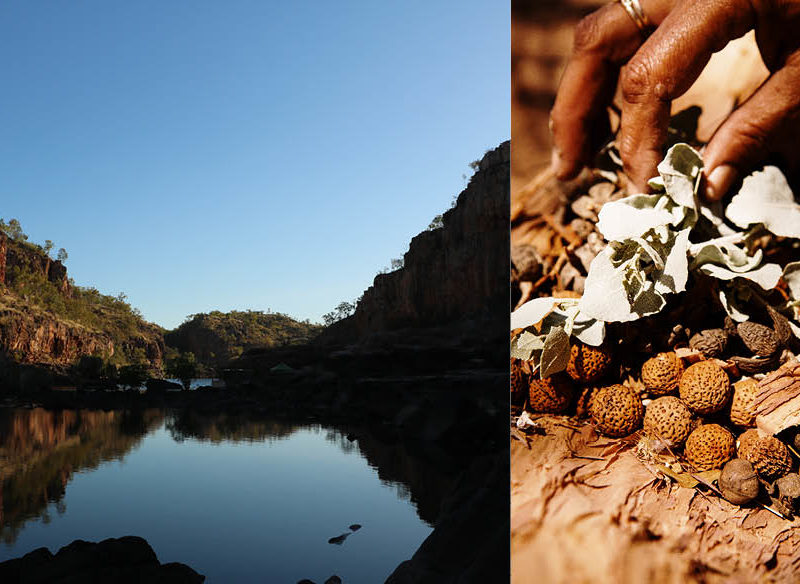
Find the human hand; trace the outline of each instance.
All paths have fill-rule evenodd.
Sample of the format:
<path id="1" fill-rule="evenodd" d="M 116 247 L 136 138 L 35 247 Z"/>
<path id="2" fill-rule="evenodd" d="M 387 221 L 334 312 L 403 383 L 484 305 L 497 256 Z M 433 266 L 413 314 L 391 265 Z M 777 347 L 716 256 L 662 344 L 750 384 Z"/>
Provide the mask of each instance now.
<path id="1" fill-rule="evenodd" d="M 563 76 L 550 118 L 554 141 L 553 168 L 560 179 L 572 178 L 587 164 L 607 133 L 608 119 L 606 108 L 612 100 L 618 80 L 623 98 L 621 124 L 617 142 L 626 171 L 637 188 L 645 191 L 647 179 L 655 175 L 667 134 L 671 101 L 687 91 L 713 54 L 734 39 L 755 28 L 759 51 L 771 74 L 761 87 L 724 121 L 705 148 L 706 199 L 719 200 L 735 181 L 770 154 L 778 154 L 791 163 L 800 162 L 800 150 L 797 138 L 800 133 L 800 36 L 796 33 L 800 19 L 800 0 L 641 0 L 642 10 L 656 28 L 646 39 L 619 2 L 610 4 L 582 19 L 575 31 L 575 47 Z"/>

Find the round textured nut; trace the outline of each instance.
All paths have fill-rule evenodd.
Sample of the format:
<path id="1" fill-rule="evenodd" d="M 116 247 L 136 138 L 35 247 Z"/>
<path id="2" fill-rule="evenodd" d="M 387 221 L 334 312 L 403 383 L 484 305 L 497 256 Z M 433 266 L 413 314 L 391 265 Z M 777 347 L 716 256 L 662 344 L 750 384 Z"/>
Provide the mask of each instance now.
<path id="1" fill-rule="evenodd" d="M 731 388 L 727 373 L 718 365 L 711 361 L 701 361 L 689 366 L 681 377 L 679 384 L 679 394 L 681 399 L 693 412 L 704 415 L 716 412 L 725 407 L 731 395 Z"/>
<path id="2" fill-rule="evenodd" d="M 734 504 L 738 505 L 742 505 L 751 501 L 758 495 L 759 489 L 759 484 L 758 477 L 752 465 L 746 460 L 740 458 L 736 458 L 725 463 L 719 478 L 718 483 L 721 491 L 725 499 Z"/>
<path id="3" fill-rule="evenodd" d="M 605 347 L 596 347 L 577 342 L 570 347 L 570 356 L 566 370 L 570 377 L 575 380 L 584 383 L 589 383 L 598 379 L 608 370 L 612 360 L 612 355 L 609 349 Z"/>
<path id="4" fill-rule="evenodd" d="M 738 335 L 747 348 L 756 356 L 768 357 L 776 353 L 780 347 L 778 337 L 774 330 L 769 327 L 750 321 L 745 321 L 737 325 L 737 331 Z"/>
<path id="5" fill-rule="evenodd" d="M 649 359 L 643 364 L 641 372 L 642 381 L 649 392 L 656 395 L 663 395 L 672 392 L 678 388 L 680 378 L 684 370 L 684 365 L 682 360 L 673 352 L 662 352 Z"/>
<path id="6" fill-rule="evenodd" d="M 568 377 L 562 374 L 556 374 L 540 380 L 536 375 L 532 375 L 529 379 L 529 406 L 531 410 L 536 413 L 562 413 L 568 408 L 572 397 L 572 386 Z"/>
<path id="7" fill-rule="evenodd" d="M 735 438 L 729 431 L 716 424 L 706 424 L 700 426 L 691 433 L 686 441 L 684 452 L 689 463 L 698 471 L 710 470 L 722 467 L 724 463 L 731 459 L 735 452 Z"/>
<path id="8" fill-rule="evenodd" d="M 725 351 L 727 344 L 727 335 L 723 329 L 708 329 L 699 332 L 692 336 L 689 342 L 690 348 L 697 350 L 707 357 L 718 357 Z"/>
<path id="9" fill-rule="evenodd" d="M 621 437 L 629 435 L 641 426 L 643 418 L 643 404 L 638 394 L 632 389 L 622 385 L 616 384 L 596 390 L 593 394 L 590 406 L 590 415 L 598 429 L 604 435 L 614 437 Z"/>
<path id="10" fill-rule="evenodd" d="M 529 368 L 524 365 L 524 361 L 520 359 L 511 359 L 510 366 L 510 398 L 512 404 L 519 404 L 523 403 L 528 393 L 530 381 L 529 378 L 530 373 Z"/>
<path id="11" fill-rule="evenodd" d="M 671 447 L 677 447 L 683 444 L 693 429 L 694 423 L 694 418 L 690 410 L 676 396 L 664 396 L 652 401 L 645 410 L 643 426 L 645 432 L 655 438 L 664 441 Z"/>
<path id="12" fill-rule="evenodd" d="M 752 378 L 744 378 L 733 384 L 733 395 L 731 403 L 731 407 L 730 418 L 733 423 L 739 426 L 750 427 L 754 426 L 756 414 L 754 409 L 755 397 L 758 393 L 758 382 Z"/>
<path id="13" fill-rule="evenodd" d="M 765 480 L 771 482 L 791 472 L 792 462 L 791 454 L 785 444 L 773 436 L 760 434 L 757 429 L 752 429 L 743 433 L 740 437 L 738 451 L 739 457 L 744 459 L 751 463 L 759 476 Z"/>

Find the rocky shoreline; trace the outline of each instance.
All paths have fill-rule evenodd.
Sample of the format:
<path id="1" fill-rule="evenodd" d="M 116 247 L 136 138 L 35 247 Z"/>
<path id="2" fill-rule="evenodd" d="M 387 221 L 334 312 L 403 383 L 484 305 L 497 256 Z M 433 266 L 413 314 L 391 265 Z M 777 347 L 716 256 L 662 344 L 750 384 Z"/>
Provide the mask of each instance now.
<path id="1" fill-rule="evenodd" d="M 125 536 L 116 539 L 112 538 L 95 543 L 77 540 L 61 548 L 54 554 L 43 546 L 21 557 L 0 563 L 0 581 L 9 584 L 63 584 L 91 582 L 113 582 L 117 584 L 201 584 L 206 578 L 183 563 L 160 563 L 154 551 L 142 537 Z"/>

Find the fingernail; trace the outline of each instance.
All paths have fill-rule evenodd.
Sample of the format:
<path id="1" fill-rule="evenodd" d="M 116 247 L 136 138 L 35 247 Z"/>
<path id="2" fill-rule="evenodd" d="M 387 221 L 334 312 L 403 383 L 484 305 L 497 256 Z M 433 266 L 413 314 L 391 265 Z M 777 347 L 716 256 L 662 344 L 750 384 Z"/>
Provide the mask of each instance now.
<path id="1" fill-rule="evenodd" d="M 707 177 L 706 195 L 709 200 L 715 201 L 721 199 L 727 192 L 735 180 L 737 175 L 735 168 L 731 165 L 723 164 L 713 169 Z"/>

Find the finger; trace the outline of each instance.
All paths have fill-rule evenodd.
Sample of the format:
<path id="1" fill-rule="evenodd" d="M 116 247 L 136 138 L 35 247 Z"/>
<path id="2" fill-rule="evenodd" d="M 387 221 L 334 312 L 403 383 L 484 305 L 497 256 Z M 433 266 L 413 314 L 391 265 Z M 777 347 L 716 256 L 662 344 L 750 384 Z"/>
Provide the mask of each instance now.
<path id="1" fill-rule="evenodd" d="M 759 89 L 721 125 L 712 137 L 704 152 L 706 183 L 705 197 L 712 202 L 721 199 L 736 181 L 771 154 L 778 153 L 792 158 L 795 163 L 800 155 L 796 150 L 796 133 L 800 125 L 800 94 L 797 90 L 800 85 L 800 58 L 794 57 L 765 81 Z"/>
<path id="2" fill-rule="evenodd" d="M 663 156 L 662 147 L 666 140 L 671 100 L 685 92 L 699 75 L 713 53 L 723 48 L 729 41 L 742 35 L 754 25 L 755 15 L 749 0 L 681 0 L 622 70 L 621 83 L 623 101 L 621 126 L 618 145 L 626 171 L 637 188 L 645 190 L 647 181 L 656 173 L 656 166 Z"/>
<path id="3" fill-rule="evenodd" d="M 597 133 L 598 124 L 613 96 L 620 65 L 634 53 L 643 40 L 639 30 L 619 3 L 612 3 L 585 17 L 576 27 L 573 53 L 564 71 L 551 115 L 551 127 L 554 145 L 552 167 L 558 177 L 563 179 L 572 178 L 588 161 L 590 150 L 589 137 Z"/>

